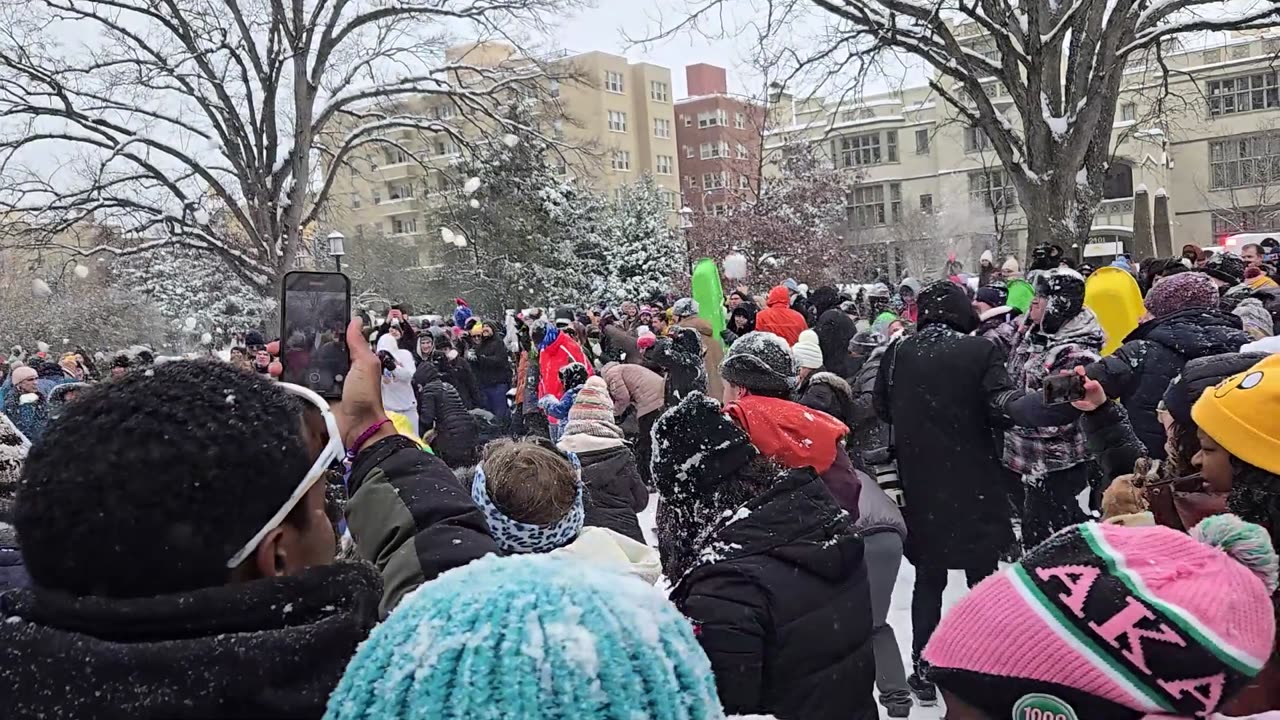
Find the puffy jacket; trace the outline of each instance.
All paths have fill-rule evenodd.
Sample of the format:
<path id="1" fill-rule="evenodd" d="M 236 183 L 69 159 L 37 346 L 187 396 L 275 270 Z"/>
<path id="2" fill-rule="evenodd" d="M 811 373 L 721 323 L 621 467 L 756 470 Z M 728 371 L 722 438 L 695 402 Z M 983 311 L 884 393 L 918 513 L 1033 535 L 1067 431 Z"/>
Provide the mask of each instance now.
<path id="1" fill-rule="evenodd" d="M 873 720 L 879 718 L 873 697 L 875 665 L 871 647 L 870 595 L 861 538 L 851 531 L 849 517 L 836 506 L 820 479 L 810 470 L 792 470 L 712 531 L 696 564 L 675 584 L 670 600 L 695 623 L 699 641 L 711 662 L 720 699 L 728 714 L 767 714 L 783 720 Z"/>
<path id="2" fill-rule="evenodd" d="M 975 334 L 991 341 L 1000 349 L 1003 357 L 1007 358 L 1011 355 L 1013 347 L 1017 340 L 1017 326 L 1013 321 L 1019 311 L 1008 306 L 1000 306 L 987 310 L 979 315 L 979 326 Z"/>
<path id="3" fill-rule="evenodd" d="M 417 406 L 419 429 L 424 436 L 433 429 L 437 432 L 431 443 L 432 448 L 451 469 L 476 463 L 478 432 L 474 417 L 469 413 L 456 389 L 442 380 L 437 369 L 431 363 L 425 363 L 416 371 L 413 382 L 418 402 Z"/>
<path id="4" fill-rule="evenodd" d="M 854 531 L 863 537 L 883 532 L 895 532 L 905 541 L 907 534 L 906 524 L 900 509 L 874 479 L 865 473 L 858 472 L 862 490 L 859 497 L 859 516 L 853 527 Z"/>
<path id="5" fill-rule="evenodd" d="M 1139 325 L 1116 352 L 1086 368 L 1088 375 L 1101 383 L 1109 397 L 1118 398 L 1128 411 L 1134 431 L 1146 447 L 1151 458 L 1163 460 L 1166 456 L 1164 445 L 1165 431 L 1156 416 L 1156 409 L 1171 380 L 1180 374 L 1188 360 L 1238 351 L 1250 340 L 1237 316 L 1214 309 L 1190 309 Z"/>
<path id="6" fill-rule="evenodd" d="M 615 415 L 621 416 L 629 406 L 635 405 L 637 416 L 644 416 L 661 409 L 664 404 L 664 378 L 651 370 L 636 364 L 609 363 L 603 368 L 602 374 L 607 383 L 614 406 Z"/>
<path id="7" fill-rule="evenodd" d="M 850 341 L 857 332 L 856 322 L 848 314 L 837 307 L 823 311 L 814 327 L 814 331 L 818 336 L 823 358 L 823 367 L 843 378 L 849 373 L 848 362 L 849 357 L 848 348 Z"/>
<path id="8" fill-rule="evenodd" d="M 539 351 L 538 364 L 540 376 L 537 391 L 537 398 L 549 396 L 560 399 L 565 391 L 559 376 L 560 370 L 571 363 L 580 363 L 587 368 L 588 376 L 594 375 L 594 371 L 580 345 L 567 334 L 553 329 L 548 331 L 549 336 L 554 331 L 554 338 Z"/>
<path id="9" fill-rule="evenodd" d="M 857 518 L 860 484 L 843 444 L 848 428 L 843 423 L 827 414 L 787 400 L 755 395 L 749 395 L 725 406 L 724 412 L 744 430 L 761 454 L 790 469 L 813 468 L 826 485 L 839 506 Z"/>
<path id="10" fill-rule="evenodd" d="M 399 435 L 388 437 L 363 450 L 353 463 L 348 481 L 350 497 L 346 505 L 347 524 L 360 557 L 376 566 L 384 583 L 379 610 L 384 618 L 407 593 L 447 571 L 499 550 L 489 533 L 485 517 L 440 458 L 419 449 L 411 439 Z"/>
<path id="11" fill-rule="evenodd" d="M 860 453 L 864 453 L 886 447 L 890 444 L 890 426 L 877 416 L 874 404 L 875 388 L 880 365 L 888 346 L 882 345 L 873 349 L 850 382 L 850 386 L 853 393 L 853 413 L 850 426 L 851 432 L 847 442 L 850 448 Z"/>
<path id="12" fill-rule="evenodd" d="M 584 525 L 606 528 L 641 543 L 646 542 L 638 521 L 637 513 L 645 509 L 649 501 L 649 493 L 640 476 L 635 457 L 625 443 L 618 441 L 607 442 L 611 447 L 602 446 L 602 439 L 583 435 L 565 436 L 557 445 L 563 450 L 575 452 L 581 465 L 582 480 L 586 491 Z"/>
<path id="13" fill-rule="evenodd" d="M 475 359 L 471 362 L 477 385 L 482 388 L 505 384 L 509 386 L 512 382 L 512 368 L 507 348 L 501 337 L 496 334 L 490 337 L 482 339 L 475 351 Z"/>
<path id="14" fill-rule="evenodd" d="M 720 365 L 723 359 L 724 351 L 720 338 L 716 336 L 709 322 L 701 317 L 687 317 L 680 320 L 677 325 L 691 328 L 698 332 L 704 351 L 703 360 L 707 381 L 707 394 L 711 397 L 718 399 L 723 398 L 723 387 L 720 374 Z"/>
<path id="15" fill-rule="evenodd" d="M 801 333 L 809 327 L 804 315 L 790 308 L 790 299 L 788 290 L 783 286 L 775 286 L 767 295 L 767 307 L 758 313 L 755 320 L 755 330 L 773 333 L 783 338 L 789 346 L 795 345 Z"/>

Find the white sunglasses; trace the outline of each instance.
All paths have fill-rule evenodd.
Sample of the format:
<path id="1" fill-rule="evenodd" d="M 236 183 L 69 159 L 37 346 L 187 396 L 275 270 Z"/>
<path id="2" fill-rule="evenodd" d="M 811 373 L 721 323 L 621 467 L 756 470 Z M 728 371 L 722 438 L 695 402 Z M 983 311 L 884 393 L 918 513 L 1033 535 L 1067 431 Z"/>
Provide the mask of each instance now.
<path id="1" fill-rule="evenodd" d="M 302 398 L 320 410 L 328 433 L 328 441 L 321 453 L 294 491 L 274 515 L 230 559 L 226 564 L 227 568 L 236 568 L 256 549 L 268 532 L 279 526 L 313 486 L 324 478 L 327 470 L 333 463 L 345 456 L 345 450 L 336 421 L 327 402 L 317 394 L 309 389 L 295 384 L 280 382 L 277 386 L 292 395 Z"/>

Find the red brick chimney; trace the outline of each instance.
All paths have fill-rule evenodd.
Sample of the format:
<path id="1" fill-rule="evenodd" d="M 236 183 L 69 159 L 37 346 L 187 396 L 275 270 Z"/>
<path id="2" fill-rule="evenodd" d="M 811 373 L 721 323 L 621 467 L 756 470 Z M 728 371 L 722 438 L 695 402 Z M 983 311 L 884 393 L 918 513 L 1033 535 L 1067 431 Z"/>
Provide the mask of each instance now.
<path id="1" fill-rule="evenodd" d="M 703 63 L 686 66 L 687 95 L 693 97 L 727 93 L 727 77 L 725 68 Z"/>

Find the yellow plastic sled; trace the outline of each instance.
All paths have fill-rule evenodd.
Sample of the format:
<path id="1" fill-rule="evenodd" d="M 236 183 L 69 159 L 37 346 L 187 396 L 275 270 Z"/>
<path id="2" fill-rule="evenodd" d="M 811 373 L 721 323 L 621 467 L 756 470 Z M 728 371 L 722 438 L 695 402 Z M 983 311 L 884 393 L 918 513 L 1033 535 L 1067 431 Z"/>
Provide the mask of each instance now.
<path id="1" fill-rule="evenodd" d="M 1124 270 L 1114 267 L 1103 267 L 1095 271 L 1086 282 L 1084 304 L 1095 313 L 1106 334 L 1106 341 L 1102 353 L 1107 356 L 1120 347 L 1126 337 L 1138 326 L 1139 320 L 1145 312 L 1141 291 L 1134 277 Z"/>

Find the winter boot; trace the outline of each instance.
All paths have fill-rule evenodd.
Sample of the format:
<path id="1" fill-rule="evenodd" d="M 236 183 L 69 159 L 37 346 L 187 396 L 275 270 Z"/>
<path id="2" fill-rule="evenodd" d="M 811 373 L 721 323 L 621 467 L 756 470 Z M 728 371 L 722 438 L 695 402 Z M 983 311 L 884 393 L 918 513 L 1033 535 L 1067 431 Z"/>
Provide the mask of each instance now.
<path id="1" fill-rule="evenodd" d="M 880 702 L 885 708 L 889 718 L 908 718 L 913 707 L 913 703 L 910 691 L 904 689 L 902 690 L 894 690 L 887 693 L 882 693 L 880 697 Z"/>
<path id="2" fill-rule="evenodd" d="M 914 673 L 908 677 L 907 682 L 920 707 L 932 707 L 938 705 L 938 698 L 936 686 L 931 682 Z"/>

